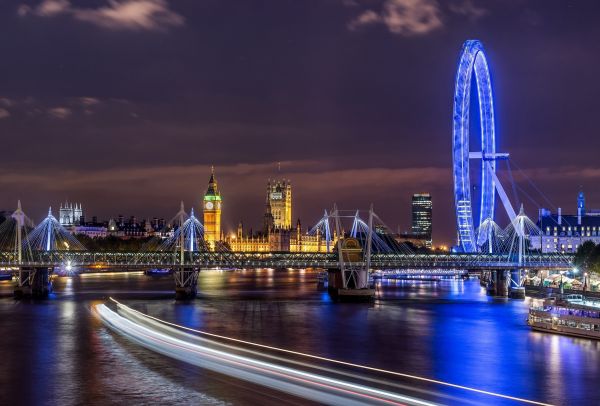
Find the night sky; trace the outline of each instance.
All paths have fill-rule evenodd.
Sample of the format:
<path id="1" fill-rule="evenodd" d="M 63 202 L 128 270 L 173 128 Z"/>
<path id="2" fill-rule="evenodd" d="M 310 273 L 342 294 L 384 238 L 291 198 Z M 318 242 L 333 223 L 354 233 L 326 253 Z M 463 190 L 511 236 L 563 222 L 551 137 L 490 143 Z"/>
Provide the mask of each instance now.
<path id="1" fill-rule="evenodd" d="M 485 44 L 494 82 L 499 150 L 510 152 L 518 196 L 532 217 L 536 216 L 537 205 L 563 207 L 563 212 L 573 212 L 580 187 L 586 192 L 588 206 L 600 207 L 599 133 L 597 121 L 600 116 L 600 1 L 340 0 L 3 0 L 0 4 L 0 123 L 1 146 L 0 209 L 13 209 L 20 198 L 27 214 L 37 221 L 64 199 L 83 203 L 86 218 L 126 216 L 172 218 L 182 201 L 198 210 L 213 164 L 224 200 L 223 223 L 226 230 L 232 230 L 239 220 L 255 228 L 261 224 L 268 177 L 289 177 L 294 187 L 294 218 L 301 217 L 304 226 L 314 223 L 335 202 L 343 208 L 367 208 L 370 202 L 389 227 L 405 230 L 410 226 L 410 196 L 416 192 L 431 192 L 434 206 L 434 243 L 452 243 L 455 238 L 451 170 L 451 127 L 454 74 L 461 46 L 465 39 L 478 38 Z M 545 199 L 524 179 L 517 166 L 545 193 Z M 501 180 L 509 180 L 508 171 L 501 171 Z"/>

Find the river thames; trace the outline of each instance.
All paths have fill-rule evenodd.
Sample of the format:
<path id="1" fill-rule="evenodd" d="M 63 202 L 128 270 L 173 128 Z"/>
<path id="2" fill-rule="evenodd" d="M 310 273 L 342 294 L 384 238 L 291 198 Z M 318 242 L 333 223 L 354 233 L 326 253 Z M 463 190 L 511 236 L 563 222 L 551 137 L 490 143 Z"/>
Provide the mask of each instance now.
<path id="1" fill-rule="evenodd" d="M 133 308 L 158 318 L 208 332 L 264 344 L 552 404 L 589 405 L 600 404 L 600 342 L 529 331 L 526 321 L 530 298 L 523 301 L 488 298 L 477 280 L 405 281 L 383 281 L 378 285 L 376 302 L 368 304 L 333 304 L 325 291 L 317 287 L 317 273 L 299 270 L 226 272 L 210 271 L 200 273 L 198 298 L 190 303 L 178 303 L 173 300 L 173 281 L 171 277 L 154 278 L 138 273 L 89 274 L 55 278 L 54 291 L 49 300 L 37 302 L 13 300 L 11 282 L 0 282 L 0 350 L 2 354 L 0 365 L 0 404 L 82 404 L 247 404 L 275 405 L 286 404 L 314 404 L 304 399 L 214 372 L 153 352 L 108 329 L 91 310 L 93 305 L 106 302 L 109 295 Z M 441 404 L 519 404 L 513 401 L 403 378 L 395 390 Z"/>

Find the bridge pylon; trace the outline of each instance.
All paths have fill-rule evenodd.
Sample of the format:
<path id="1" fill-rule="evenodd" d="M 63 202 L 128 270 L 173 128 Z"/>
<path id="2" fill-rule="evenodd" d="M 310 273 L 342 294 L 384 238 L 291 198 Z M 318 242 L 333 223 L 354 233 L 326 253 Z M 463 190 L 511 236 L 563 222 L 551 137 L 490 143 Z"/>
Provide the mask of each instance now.
<path id="1" fill-rule="evenodd" d="M 174 269 L 175 289 L 175 300 L 187 300 L 194 299 L 197 294 L 197 289 L 199 272 L 199 268 L 187 267 Z"/>
<path id="2" fill-rule="evenodd" d="M 200 269 L 197 264 L 194 264 L 195 257 L 202 251 L 208 252 L 208 247 L 204 240 L 204 230 L 203 226 L 195 215 L 192 207 L 189 217 L 185 211 L 183 202 L 181 202 L 180 209 L 173 220 L 177 227 L 172 237 L 161 243 L 157 250 L 167 252 L 171 252 L 173 256 L 173 271 L 175 286 L 175 300 L 187 300 L 194 299 L 197 294 L 197 286 Z"/>
<path id="3" fill-rule="evenodd" d="M 14 292 L 15 297 L 19 298 L 29 296 L 39 298 L 47 297 L 52 290 L 52 274 L 54 270 L 54 265 L 49 265 L 48 258 L 62 252 L 68 258 L 68 252 L 75 251 L 85 251 L 85 247 L 63 227 L 53 215 L 50 207 L 47 217 L 36 227 L 27 233 L 32 223 L 23 212 L 19 201 L 17 209 L 12 216 L 15 222 L 15 247 L 18 269 L 17 282 Z M 25 265 L 27 263 L 35 263 L 35 266 Z M 27 257 L 26 263 L 23 258 Z"/>
<path id="4" fill-rule="evenodd" d="M 371 205 L 369 212 L 369 220 L 366 241 L 366 247 L 363 247 L 360 242 L 356 237 L 356 232 L 358 218 L 358 214 L 355 215 L 352 230 L 350 235 L 346 237 L 342 229 L 340 212 L 335 204 L 333 212 L 337 236 L 337 248 L 339 268 L 335 268 L 328 269 L 328 289 L 330 296 L 336 300 L 347 301 L 359 301 L 372 300 L 376 292 L 371 287 L 369 281 L 369 273 L 371 261 L 371 251 L 373 231 L 373 206 Z"/>
<path id="5" fill-rule="evenodd" d="M 32 249 L 32 245 L 30 237 L 36 235 L 36 227 L 28 237 L 27 232 L 27 226 L 32 224 L 23 211 L 19 200 L 17 204 L 17 208 L 11 216 L 11 221 L 14 221 L 14 250 L 16 258 L 16 264 L 18 268 L 16 282 L 14 289 L 14 297 L 18 299 L 25 297 L 44 298 L 48 296 L 52 288 L 51 280 L 52 268 L 45 266 L 32 267 L 23 265 L 24 254 L 23 249 L 31 256 Z M 51 239 L 50 232 L 45 232 L 47 239 Z M 49 211 L 49 218 L 52 216 Z"/>
<path id="6" fill-rule="evenodd" d="M 17 300 L 25 297 L 42 298 L 47 298 L 52 290 L 51 276 L 54 268 L 46 267 L 20 267 L 17 283 L 14 289 L 14 296 Z"/>
<path id="7" fill-rule="evenodd" d="M 180 210 L 176 216 L 179 225 L 178 243 L 175 247 L 179 249 L 179 259 L 180 267 L 175 268 L 174 272 L 175 290 L 175 300 L 187 300 L 195 298 L 197 294 L 197 283 L 199 270 L 192 267 L 186 267 L 186 251 L 190 255 L 190 264 L 193 255 L 195 240 L 195 235 L 196 228 L 194 212 L 192 207 L 191 215 L 186 219 L 187 215 L 184 208 L 184 203 L 181 202 Z"/>
<path id="8" fill-rule="evenodd" d="M 15 240 L 14 251 L 16 254 L 16 263 L 18 267 L 16 283 L 14 290 L 14 297 L 18 299 L 25 296 L 44 297 L 48 295 L 49 291 L 48 285 L 49 283 L 49 276 L 48 269 L 27 267 L 23 267 L 23 244 L 24 246 L 23 235 L 28 234 L 25 228 L 26 220 L 26 216 L 22 209 L 20 200 L 18 199 L 17 208 L 10 217 L 14 223 Z"/>

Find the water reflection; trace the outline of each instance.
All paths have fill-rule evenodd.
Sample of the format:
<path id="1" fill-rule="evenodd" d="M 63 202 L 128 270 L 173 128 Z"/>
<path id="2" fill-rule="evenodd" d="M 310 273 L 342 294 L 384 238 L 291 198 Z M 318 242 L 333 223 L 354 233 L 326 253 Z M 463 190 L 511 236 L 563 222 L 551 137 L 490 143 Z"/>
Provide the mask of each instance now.
<path id="1" fill-rule="evenodd" d="M 600 376 L 600 343 L 530 331 L 525 322 L 529 301 L 497 300 L 487 297 L 476 280 L 421 281 L 417 280 L 382 280 L 377 285 L 377 300 L 371 304 L 336 304 L 331 301 L 325 290 L 317 288 L 317 273 L 313 271 L 262 270 L 233 272 L 202 272 L 199 279 L 199 299 L 183 305 L 172 300 L 173 277 L 151 278 L 139 273 L 92 274 L 56 279 L 54 299 L 40 303 L 16 302 L 11 298 L 12 285 L 0 282 L 0 321 L 1 325 L 0 346 L 5 354 L 0 370 L 1 402 L 19 395 L 25 404 L 32 404 L 37 399 L 58 399 L 64 404 L 115 402 L 148 403 L 164 400 L 163 404 L 222 402 L 280 404 L 280 398 L 266 396 L 261 389 L 170 360 L 142 349 L 107 332 L 89 313 L 89 307 L 111 295 L 142 311 L 163 319 L 225 335 L 325 356 L 449 381 L 557 404 L 600 404 L 600 394 L 595 388 Z M 22 382 L 37 382 L 39 395 L 21 393 Z M 459 396 L 453 391 L 446 391 L 448 395 Z"/>

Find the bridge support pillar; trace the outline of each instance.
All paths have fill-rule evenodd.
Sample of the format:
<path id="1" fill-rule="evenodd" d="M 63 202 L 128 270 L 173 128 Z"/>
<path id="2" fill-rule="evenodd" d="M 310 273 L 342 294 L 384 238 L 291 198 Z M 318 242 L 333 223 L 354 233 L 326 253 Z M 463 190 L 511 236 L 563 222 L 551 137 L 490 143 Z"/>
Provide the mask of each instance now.
<path id="1" fill-rule="evenodd" d="M 35 268 L 24 268 L 19 271 L 19 278 L 14 290 L 14 297 L 18 299 L 26 297 L 41 298 L 47 298 L 52 289 L 51 274 L 54 268 L 42 267 Z"/>
<path id="2" fill-rule="evenodd" d="M 504 270 L 496 270 L 491 272 L 491 279 L 488 284 L 487 289 L 487 295 L 491 296 L 504 297 L 508 296 L 508 271 Z"/>
<path id="3" fill-rule="evenodd" d="M 480 286 L 484 287 L 487 289 L 491 280 L 491 272 L 487 271 L 482 271 L 479 278 L 480 284 Z"/>
<path id="4" fill-rule="evenodd" d="M 375 290 L 368 286 L 368 276 L 367 272 L 356 274 L 349 280 L 342 270 L 333 268 L 327 270 L 328 274 L 327 288 L 329 294 L 332 299 L 340 301 L 351 301 L 355 302 L 360 301 L 370 301 L 374 299 L 375 294 Z M 344 286 L 344 278 L 346 278 L 346 286 Z"/>
<path id="5" fill-rule="evenodd" d="M 333 268 L 329 268 L 331 269 L 327 269 L 327 286 L 329 294 L 333 297 L 338 289 L 343 286 L 341 270 Z"/>
<path id="6" fill-rule="evenodd" d="M 525 299 L 525 289 L 522 285 L 522 269 L 510 270 L 510 291 L 509 296 L 513 299 Z"/>
<path id="7" fill-rule="evenodd" d="M 197 294 L 197 288 L 199 269 L 191 268 L 179 268 L 174 271 L 175 287 L 175 300 L 187 300 L 194 299 Z"/>

